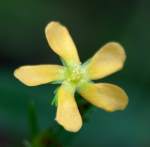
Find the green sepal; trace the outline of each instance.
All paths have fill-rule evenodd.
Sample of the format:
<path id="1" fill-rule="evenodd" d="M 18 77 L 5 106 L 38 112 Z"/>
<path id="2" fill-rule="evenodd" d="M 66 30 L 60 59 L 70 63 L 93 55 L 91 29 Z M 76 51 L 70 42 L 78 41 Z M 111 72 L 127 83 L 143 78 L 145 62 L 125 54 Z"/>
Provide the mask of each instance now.
<path id="1" fill-rule="evenodd" d="M 51 84 L 61 84 L 62 82 L 62 80 L 58 80 L 51 82 Z"/>
<path id="2" fill-rule="evenodd" d="M 54 95 L 55 95 L 51 102 L 51 105 L 53 105 L 57 107 L 58 101 L 58 91 L 59 87 L 54 90 Z"/>
<path id="3" fill-rule="evenodd" d="M 90 63 L 91 59 L 90 57 L 89 59 L 85 61 L 82 65 L 82 67 L 85 67 Z"/>
<path id="4" fill-rule="evenodd" d="M 67 64 L 66 61 L 62 58 L 60 56 L 61 63 L 62 61 L 63 66 L 66 66 L 67 68 Z"/>

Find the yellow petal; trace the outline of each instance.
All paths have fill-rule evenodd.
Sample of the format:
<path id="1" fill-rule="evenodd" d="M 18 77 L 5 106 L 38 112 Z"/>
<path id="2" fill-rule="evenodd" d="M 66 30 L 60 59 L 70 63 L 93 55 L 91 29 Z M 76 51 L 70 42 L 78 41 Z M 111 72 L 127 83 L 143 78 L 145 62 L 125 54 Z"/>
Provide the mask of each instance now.
<path id="1" fill-rule="evenodd" d="M 59 55 L 61 57 L 67 62 L 69 62 L 80 63 L 80 62 L 76 48 L 76 47 L 73 41 L 69 32 L 66 27 L 57 22 L 53 22 L 55 21 L 51 22 L 46 26 L 45 31 L 46 37 L 49 44 L 53 51 Z"/>
<path id="2" fill-rule="evenodd" d="M 114 112 L 112 111 L 120 110 L 124 110 L 128 103 L 128 97 L 124 90 L 117 86 L 112 84 L 103 83 L 97 84 L 90 83 L 86 83 L 86 84 L 79 88 L 79 92 L 81 95 L 83 97 L 88 101 L 94 105 L 103 109 L 107 111 Z"/>
<path id="3" fill-rule="evenodd" d="M 56 120 L 59 124 L 63 126 L 66 130 L 73 132 L 78 132 L 82 125 L 82 119 L 79 112 L 77 105 L 75 101 L 74 95 L 74 91 L 73 93 L 69 88 L 64 85 L 62 85 L 58 91 L 57 95 L 58 97 Z"/>
<path id="4" fill-rule="evenodd" d="M 120 44 L 114 42 L 110 42 L 103 46 L 92 58 L 89 62 L 87 70 L 89 75 L 89 78 L 93 79 L 97 79 L 102 78 L 115 72 L 120 70 L 123 67 L 126 56 L 125 52 L 123 48 Z"/>
<path id="5" fill-rule="evenodd" d="M 51 81 L 60 80 L 63 78 L 63 67 L 58 65 L 34 65 L 30 66 L 23 66 L 15 70 L 14 75 L 15 77 L 23 83 L 28 86 L 35 86 L 51 82 Z"/>

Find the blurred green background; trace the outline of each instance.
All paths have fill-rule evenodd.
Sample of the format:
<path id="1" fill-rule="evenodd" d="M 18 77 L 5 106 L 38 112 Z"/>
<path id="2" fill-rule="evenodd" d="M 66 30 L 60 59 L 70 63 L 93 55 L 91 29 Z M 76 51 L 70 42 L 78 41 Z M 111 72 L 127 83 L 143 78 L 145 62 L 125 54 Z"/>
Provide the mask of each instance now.
<path id="1" fill-rule="evenodd" d="M 31 88 L 23 85 L 13 77 L 13 72 L 15 68 L 21 65 L 30 64 L 53 63 L 60 63 L 58 56 L 50 49 L 46 41 L 44 33 L 44 28 L 49 21 L 55 20 L 59 21 L 68 27 L 77 46 L 82 61 L 86 60 L 94 54 L 100 47 L 109 41 L 117 41 L 124 45 L 127 55 L 127 60 L 123 70 L 109 77 L 104 79 L 104 81 L 116 84 L 125 89 L 129 96 L 129 104 L 126 110 L 122 112 L 109 113 L 97 108 L 93 107 L 88 117 L 88 121 L 83 126 L 80 132 L 76 134 L 69 133 L 66 135 L 74 137 L 68 145 L 72 147 L 87 145 L 85 146 L 106 147 L 112 146 L 117 147 L 150 147 L 150 1 L 146 0 L 94 0 L 90 1 L 80 0 L 22 0 L 1 0 L 0 3 L 0 146 L 4 147 L 6 146 L 10 147 L 23 146 L 23 142 L 29 138 L 30 134 L 28 123 L 28 108 L 31 101 L 34 101 L 36 110 L 38 114 L 39 126 L 40 131 L 44 130 L 53 124 L 57 125 L 54 120 L 55 114 L 55 108 L 49 104 L 53 97 L 53 90 L 56 88 L 52 85 L 45 85 Z"/>

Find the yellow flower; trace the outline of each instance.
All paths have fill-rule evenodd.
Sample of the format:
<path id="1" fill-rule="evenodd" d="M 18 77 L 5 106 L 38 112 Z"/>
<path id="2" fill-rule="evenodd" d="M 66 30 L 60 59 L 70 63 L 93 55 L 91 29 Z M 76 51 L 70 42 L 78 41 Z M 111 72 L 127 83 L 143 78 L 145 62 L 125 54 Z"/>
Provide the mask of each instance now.
<path id="1" fill-rule="evenodd" d="M 50 22 L 46 27 L 45 32 L 47 40 L 51 48 L 61 59 L 63 66 L 57 65 L 35 65 L 23 66 L 15 70 L 14 75 L 18 79 L 23 83 L 28 86 L 35 86 L 52 82 L 61 83 L 61 85 L 56 92 L 55 101 L 57 104 L 57 108 L 56 121 L 61 125 L 68 131 L 77 132 L 81 128 L 82 124 L 82 119 L 77 106 L 74 96 L 75 90 L 84 98 L 89 102 L 96 106 L 105 110 L 111 112 L 118 110 L 124 110 L 128 103 L 128 98 L 124 90 L 117 86 L 112 84 L 102 83 L 95 83 L 90 80 L 95 80 L 100 79 L 122 69 L 126 56 L 125 52 L 122 46 L 115 42 L 110 42 L 105 45 L 89 60 L 83 64 L 81 64 L 76 47 L 71 37 L 69 32 L 66 27 L 57 22 Z"/>

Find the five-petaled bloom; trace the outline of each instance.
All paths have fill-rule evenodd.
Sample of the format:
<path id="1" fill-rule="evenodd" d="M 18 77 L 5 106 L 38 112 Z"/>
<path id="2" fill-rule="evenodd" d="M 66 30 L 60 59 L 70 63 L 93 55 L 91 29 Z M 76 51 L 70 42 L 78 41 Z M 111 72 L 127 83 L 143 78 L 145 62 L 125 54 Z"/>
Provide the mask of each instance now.
<path id="1" fill-rule="evenodd" d="M 95 83 L 90 80 L 95 80 L 100 79 L 122 69 L 126 56 L 125 52 L 122 46 L 115 42 L 110 42 L 105 45 L 91 58 L 83 64 L 81 64 L 75 45 L 66 27 L 55 21 L 49 23 L 46 27 L 45 32 L 47 40 L 50 46 L 55 53 L 59 55 L 64 66 L 56 65 L 41 65 L 23 66 L 15 70 L 14 75 L 18 79 L 23 83 L 28 86 L 35 86 L 55 81 L 61 83 L 61 85 L 58 89 L 56 93 L 55 100 L 57 104 L 57 108 L 56 121 L 61 125 L 68 131 L 77 132 L 81 128 L 82 124 L 82 119 L 80 114 L 74 97 L 75 91 L 76 91 L 84 98 L 89 102 L 96 106 L 105 110 L 111 112 L 118 110 L 124 110 L 128 103 L 128 98 L 124 90 L 117 86 L 112 84 L 104 83 Z"/>

